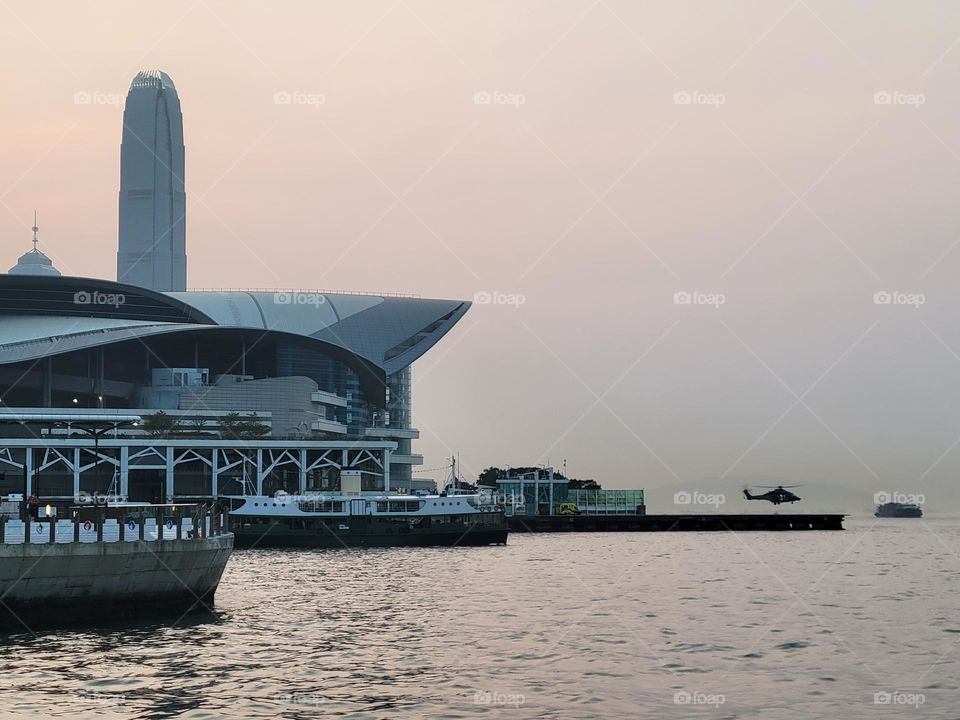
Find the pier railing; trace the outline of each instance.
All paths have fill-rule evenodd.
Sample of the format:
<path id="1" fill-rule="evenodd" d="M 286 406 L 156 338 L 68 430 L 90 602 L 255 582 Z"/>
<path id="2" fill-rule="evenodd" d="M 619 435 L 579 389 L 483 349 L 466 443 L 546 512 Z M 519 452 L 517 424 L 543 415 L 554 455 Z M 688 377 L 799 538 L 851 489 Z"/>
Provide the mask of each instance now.
<path id="1" fill-rule="evenodd" d="M 226 509 L 204 504 L 171 504 L 167 505 L 92 506 L 73 506 L 65 510 L 66 517 L 52 517 L 20 519 L 0 516 L 0 544 L 29 544 L 105 542 L 109 543 L 142 541 L 159 542 L 174 540 L 198 540 L 227 533 Z"/>

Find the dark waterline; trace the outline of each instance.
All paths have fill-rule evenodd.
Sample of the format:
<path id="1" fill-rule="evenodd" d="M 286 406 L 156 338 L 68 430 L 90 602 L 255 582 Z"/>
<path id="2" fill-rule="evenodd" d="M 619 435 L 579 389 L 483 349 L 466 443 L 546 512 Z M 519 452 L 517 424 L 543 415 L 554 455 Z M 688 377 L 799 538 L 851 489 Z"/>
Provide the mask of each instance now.
<path id="1" fill-rule="evenodd" d="M 507 547 L 341 551 L 247 551 L 234 554 L 217 596 L 216 614 L 191 614 L 177 621 L 126 623 L 97 628 L 11 635 L 0 640 L 4 677 L 3 716 L 188 718 L 253 717 L 468 717 L 559 718 L 630 717 L 685 718 L 956 717 L 960 663 L 960 616 L 955 593 L 960 575 L 960 519 L 880 520 L 864 517 L 847 520 L 847 532 L 513 535 Z"/>

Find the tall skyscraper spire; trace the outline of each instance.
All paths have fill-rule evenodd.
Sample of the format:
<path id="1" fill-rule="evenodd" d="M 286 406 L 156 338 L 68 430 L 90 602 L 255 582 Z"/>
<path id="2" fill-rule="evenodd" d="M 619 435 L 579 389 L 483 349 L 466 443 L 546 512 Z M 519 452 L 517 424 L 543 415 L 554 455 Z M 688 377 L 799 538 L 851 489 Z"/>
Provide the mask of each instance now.
<path id="1" fill-rule="evenodd" d="M 166 73 L 159 71 L 141 71 L 132 81 L 124 108 L 121 153 L 121 176 L 119 202 L 119 247 L 117 265 L 117 281 L 161 291 L 181 291 L 186 289 L 185 201 L 183 124 L 179 98 L 173 82 Z"/>

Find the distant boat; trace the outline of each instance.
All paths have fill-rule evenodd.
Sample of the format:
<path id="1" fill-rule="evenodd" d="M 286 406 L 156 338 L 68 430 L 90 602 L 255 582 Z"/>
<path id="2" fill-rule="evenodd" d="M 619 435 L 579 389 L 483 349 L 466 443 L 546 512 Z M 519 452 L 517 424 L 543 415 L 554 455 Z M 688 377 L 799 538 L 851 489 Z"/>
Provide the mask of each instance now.
<path id="1" fill-rule="evenodd" d="M 889 502 L 884 504 L 878 505 L 875 516 L 879 518 L 918 518 L 922 517 L 922 511 L 919 505 L 910 503 L 905 503 Z"/>

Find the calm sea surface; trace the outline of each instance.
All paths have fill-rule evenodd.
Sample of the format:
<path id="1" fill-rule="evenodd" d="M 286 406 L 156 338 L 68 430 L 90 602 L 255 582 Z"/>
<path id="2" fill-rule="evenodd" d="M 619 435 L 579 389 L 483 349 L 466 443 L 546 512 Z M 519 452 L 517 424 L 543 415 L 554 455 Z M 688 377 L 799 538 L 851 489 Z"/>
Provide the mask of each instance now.
<path id="1" fill-rule="evenodd" d="M 247 718 L 259 717 L 760 718 L 958 718 L 960 705 L 960 518 L 876 521 L 865 517 L 848 519 L 846 532 L 767 533 L 511 535 L 507 547 L 304 552 L 250 551 L 234 553 L 217 596 L 217 614 L 171 623 L 13 635 L 0 643 L 3 717 Z"/>

